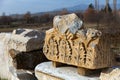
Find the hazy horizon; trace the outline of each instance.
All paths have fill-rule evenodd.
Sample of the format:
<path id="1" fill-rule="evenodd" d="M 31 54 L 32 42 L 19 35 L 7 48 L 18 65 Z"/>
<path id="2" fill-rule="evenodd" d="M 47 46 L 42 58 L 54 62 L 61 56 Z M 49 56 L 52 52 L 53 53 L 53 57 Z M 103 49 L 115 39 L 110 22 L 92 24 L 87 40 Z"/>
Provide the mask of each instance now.
<path id="1" fill-rule="evenodd" d="M 94 6 L 94 0 L 68 0 L 70 1 L 66 0 L 43 0 L 45 1 L 41 0 L 42 1 L 38 0 L 0 0 L 0 14 L 1 16 L 4 11 L 7 15 L 12 14 L 17 14 L 15 13 L 21 14 L 26 13 L 28 11 L 32 12 L 30 13 L 42 12 L 51 11 L 57 9 L 69 7 L 75 6 L 81 4 L 87 4 L 87 5 L 91 3 L 93 3 Z M 99 4 L 105 4 L 105 0 L 99 0 Z M 114 0 L 110 0 L 110 4 L 112 4 L 112 1 Z M 120 0 L 119 1 L 117 0 L 117 3 L 120 3 Z"/>

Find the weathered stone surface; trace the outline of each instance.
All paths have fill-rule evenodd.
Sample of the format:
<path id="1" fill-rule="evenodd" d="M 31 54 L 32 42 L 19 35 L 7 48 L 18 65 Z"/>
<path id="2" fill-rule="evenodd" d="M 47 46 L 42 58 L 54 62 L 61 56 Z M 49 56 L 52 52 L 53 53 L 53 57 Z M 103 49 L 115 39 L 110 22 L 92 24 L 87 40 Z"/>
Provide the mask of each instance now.
<path id="1" fill-rule="evenodd" d="M 13 77 L 13 74 L 11 74 L 11 70 L 14 73 L 16 73 L 16 70 L 19 69 L 34 70 L 35 66 L 40 63 L 44 61 L 46 61 L 46 59 L 42 51 L 43 42 L 44 38 L 44 33 L 40 32 L 36 31 L 38 30 L 24 29 L 17 29 L 12 32 L 12 34 L 8 35 L 5 33 L 0 34 L 0 57 L 1 55 L 0 62 L 0 67 L 1 65 L 0 72 L 0 77 L 4 78 L 8 78 L 6 79 L 11 80 L 11 77 Z M 15 80 L 17 79 L 12 79 Z"/>
<path id="2" fill-rule="evenodd" d="M 9 71 L 8 62 L 9 62 L 8 58 L 8 54 L 6 54 L 6 47 L 5 43 L 6 41 L 6 44 L 9 39 L 11 34 L 9 33 L 0 33 L 0 78 L 6 79 L 10 80 L 11 76 L 11 75 Z"/>
<path id="3" fill-rule="evenodd" d="M 120 69 L 118 68 L 114 68 L 116 69 L 109 68 L 111 69 L 108 69 L 102 72 L 100 76 L 100 80 L 120 80 Z"/>
<path id="4" fill-rule="evenodd" d="M 81 19 L 75 14 L 73 13 L 74 14 L 70 14 L 62 16 L 55 16 L 54 19 L 53 24 L 54 28 L 59 30 L 59 32 L 64 33 L 68 30 L 72 33 L 74 33 L 72 34 L 76 33 L 77 30 L 82 28 L 83 23 Z"/>
<path id="5" fill-rule="evenodd" d="M 92 76 L 92 77 L 87 76 L 86 78 L 86 76 L 82 76 L 77 73 L 77 68 L 73 67 L 62 67 L 56 68 L 52 66 L 52 62 L 46 62 L 42 63 L 36 66 L 35 71 L 35 76 L 36 76 L 38 80 L 99 80 L 99 78 L 97 76 L 93 75 Z"/>
<path id="6" fill-rule="evenodd" d="M 73 22 L 77 23 L 81 22 L 78 20 L 74 21 L 74 18 L 73 18 L 69 20 L 68 18 L 67 22 L 64 19 L 65 16 L 67 16 L 71 17 L 76 14 L 71 14 L 69 15 L 61 16 L 62 22 L 62 24 L 58 19 L 58 25 L 54 23 L 54 28 L 50 29 L 51 30 L 46 31 L 46 35 L 45 40 L 43 51 L 47 58 L 50 60 L 57 62 L 74 65 L 76 66 L 85 68 L 90 69 L 98 69 L 108 67 L 110 67 L 114 65 L 114 55 L 110 50 L 110 41 L 105 38 L 108 38 L 106 34 L 102 34 L 102 32 L 98 30 L 94 29 L 76 29 L 77 25 L 73 25 L 76 26 L 71 28 L 74 28 L 76 30 L 75 33 L 70 30 L 71 26 L 69 25 L 67 25 L 67 28 L 64 28 L 64 22 L 66 26 L 67 23 L 70 23 L 73 21 Z M 64 34 L 62 34 L 62 30 Z M 63 31 L 64 29 L 66 31 Z M 56 20 L 56 17 L 55 18 Z"/>
<path id="7" fill-rule="evenodd" d="M 28 52 L 21 52 L 14 50 L 10 50 L 9 52 L 10 56 L 12 59 L 12 65 L 17 69 L 22 69 L 31 70 L 35 70 L 33 69 L 37 66 L 36 65 L 42 62 L 47 61 L 46 57 L 45 56 L 42 51 L 43 50 L 36 50 Z"/>
<path id="8" fill-rule="evenodd" d="M 9 41 L 8 46 L 9 50 L 12 49 L 22 52 L 26 52 L 39 49 L 42 48 L 45 34 L 42 32 L 38 32 L 37 30 L 27 29 L 16 29 L 18 30 L 14 30 Z"/>
<path id="9" fill-rule="evenodd" d="M 35 76 L 33 71 L 25 70 L 17 70 L 14 72 L 12 72 L 11 71 L 12 75 L 10 80 L 37 80 L 37 78 Z"/>

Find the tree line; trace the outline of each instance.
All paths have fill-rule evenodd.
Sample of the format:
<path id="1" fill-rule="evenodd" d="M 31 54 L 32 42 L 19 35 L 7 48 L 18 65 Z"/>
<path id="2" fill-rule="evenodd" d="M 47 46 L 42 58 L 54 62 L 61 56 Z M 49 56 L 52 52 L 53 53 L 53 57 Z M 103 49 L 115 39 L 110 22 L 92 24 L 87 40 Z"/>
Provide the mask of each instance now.
<path id="1" fill-rule="evenodd" d="M 62 15 L 72 13 L 70 12 L 66 9 L 65 8 L 58 13 L 54 14 L 46 13 L 42 15 L 36 16 L 31 16 L 33 15 L 29 12 L 26 13 L 21 17 L 19 19 L 17 14 L 15 18 L 14 18 L 10 16 L 6 16 L 4 12 L 3 14 L 0 18 L 0 25 L 10 25 L 12 27 L 19 25 L 30 24 L 41 24 L 52 23 L 54 16 L 58 15 Z M 118 22 L 118 24 L 120 20 L 118 15 L 113 13 L 111 8 L 109 4 L 104 8 L 99 11 L 95 10 L 94 6 L 92 5 L 94 4 L 90 4 L 87 9 L 83 12 L 79 11 L 75 12 L 84 22 L 89 23 L 97 23 L 98 25 L 101 24 L 106 24 L 112 22 Z M 108 7 L 108 12 L 106 12 L 106 7 Z"/>

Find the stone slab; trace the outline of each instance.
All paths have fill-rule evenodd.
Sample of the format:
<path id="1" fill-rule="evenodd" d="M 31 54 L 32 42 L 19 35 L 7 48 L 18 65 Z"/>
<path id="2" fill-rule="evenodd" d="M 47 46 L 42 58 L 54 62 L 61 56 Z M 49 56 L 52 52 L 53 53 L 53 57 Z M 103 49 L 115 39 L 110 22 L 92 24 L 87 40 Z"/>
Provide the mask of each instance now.
<path id="1" fill-rule="evenodd" d="M 89 76 L 82 76 L 78 74 L 77 69 L 76 67 L 62 67 L 56 68 L 52 66 L 52 62 L 46 62 L 42 63 L 36 66 L 35 71 L 35 75 L 38 79 L 39 80 L 99 80 L 99 78 L 100 77 L 91 75 Z M 91 76 L 93 77 L 90 77 Z"/>

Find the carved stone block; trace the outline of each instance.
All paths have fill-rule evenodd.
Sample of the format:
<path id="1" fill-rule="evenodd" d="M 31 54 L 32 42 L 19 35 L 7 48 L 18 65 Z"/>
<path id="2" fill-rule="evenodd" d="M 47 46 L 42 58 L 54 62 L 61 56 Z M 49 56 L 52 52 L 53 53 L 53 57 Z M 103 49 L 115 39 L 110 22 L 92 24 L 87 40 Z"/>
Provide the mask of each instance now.
<path id="1" fill-rule="evenodd" d="M 110 67 L 114 65 L 114 55 L 110 50 L 110 41 L 107 39 L 105 38 L 108 38 L 107 35 L 98 30 L 89 28 L 89 29 L 80 28 L 84 25 L 83 24 L 82 21 L 74 14 L 68 14 L 70 15 L 59 16 L 61 17 L 56 16 L 54 19 L 54 27 L 46 32 L 45 42 L 44 44 L 43 51 L 44 53 L 48 59 L 57 62 L 59 62 L 72 65 L 89 69 L 98 69 L 103 68 Z M 73 30 L 73 33 L 71 29 L 75 29 L 75 33 Z M 81 24 L 77 25 L 76 24 L 80 23 L 81 21 Z M 79 26 L 79 28 L 75 28 L 78 26 Z M 56 21 L 56 18 L 59 20 Z M 75 15 L 74 17 L 72 16 Z M 75 26 L 70 26 L 73 25 Z M 61 18 L 59 19 L 57 18 Z"/>

